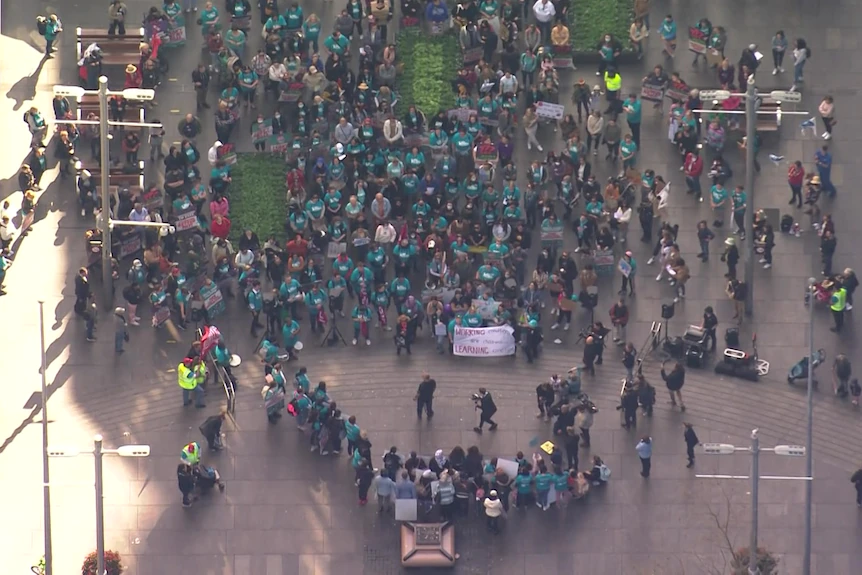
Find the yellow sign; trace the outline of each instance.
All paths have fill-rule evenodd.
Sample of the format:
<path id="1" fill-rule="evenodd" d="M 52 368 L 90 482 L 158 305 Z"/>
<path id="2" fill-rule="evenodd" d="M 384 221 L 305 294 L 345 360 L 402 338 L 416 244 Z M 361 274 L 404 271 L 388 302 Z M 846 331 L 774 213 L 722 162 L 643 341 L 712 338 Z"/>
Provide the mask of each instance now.
<path id="1" fill-rule="evenodd" d="M 545 443 L 541 444 L 540 448 L 546 453 L 549 455 L 553 452 L 554 448 L 554 443 L 550 441 L 546 441 Z"/>

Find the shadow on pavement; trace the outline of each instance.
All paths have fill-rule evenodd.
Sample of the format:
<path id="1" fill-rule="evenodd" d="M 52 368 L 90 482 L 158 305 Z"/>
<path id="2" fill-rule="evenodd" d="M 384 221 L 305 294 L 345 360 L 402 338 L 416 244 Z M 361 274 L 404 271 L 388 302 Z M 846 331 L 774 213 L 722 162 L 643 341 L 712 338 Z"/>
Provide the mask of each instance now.
<path id="1" fill-rule="evenodd" d="M 37 68 L 31 75 L 23 77 L 15 83 L 12 87 L 6 94 L 7 98 L 16 101 L 12 111 L 19 111 L 22 107 L 24 102 L 33 100 L 36 95 L 36 90 L 42 70 L 48 59 L 46 55 L 42 57 Z"/>

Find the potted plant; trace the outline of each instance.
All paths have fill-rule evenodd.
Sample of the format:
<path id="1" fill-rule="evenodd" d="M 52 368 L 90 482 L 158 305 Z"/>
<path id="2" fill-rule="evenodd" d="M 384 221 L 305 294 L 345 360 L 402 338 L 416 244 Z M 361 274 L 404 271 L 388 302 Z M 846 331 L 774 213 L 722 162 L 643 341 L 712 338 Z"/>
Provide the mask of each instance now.
<path id="1" fill-rule="evenodd" d="M 779 560 L 766 549 L 762 547 L 758 547 L 757 552 L 757 565 L 760 575 L 776 575 L 778 572 L 778 566 Z M 736 550 L 733 554 L 731 562 L 732 575 L 749 575 L 750 554 L 748 546 Z"/>
<path id="2" fill-rule="evenodd" d="M 119 553 L 107 549 L 104 553 L 104 561 L 105 571 L 107 575 L 121 575 L 123 568 Z M 82 575 L 97 575 L 97 555 L 94 550 L 86 557 L 82 567 Z"/>

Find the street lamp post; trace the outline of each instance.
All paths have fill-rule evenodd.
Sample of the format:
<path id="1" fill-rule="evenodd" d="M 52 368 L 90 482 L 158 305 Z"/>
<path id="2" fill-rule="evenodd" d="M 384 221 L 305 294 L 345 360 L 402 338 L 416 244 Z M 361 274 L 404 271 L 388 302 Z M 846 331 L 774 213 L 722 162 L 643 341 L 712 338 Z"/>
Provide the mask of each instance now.
<path id="1" fill-rule="evenodd" d="M 783 456 L 802 456 L 806 454 L 806 448 L 802 446 L 780 445 L 770 448 L 761 447 L 759 441 L 758 430 L 754 429 L 751 433 L 751 447 L 738 447 L 730 444 L 712 443 L 702 444 L 701 449 L 704 454 L 717 455 L 731 455 L 738 452 L 746 452 L 752 456 L 751 472 L 750 476 L 720 475 L 696 475 L 697 478 L 751 480 L 751 503 L 752 509 L 751 528 L 749 548 L 749 575 L 760 575 L 757 563 L 759 481 L 763 479 L 768 480 L 800 480 L 805 481 L 810 485 L 811 478 L 810 474 L 806 476 L 761 476 L 759 469 L 760 452 L 768 452 Z"/>
<path id="2" fill-rule="evenodd" d="M 806 475 L 813 478 L 813 392 L 814 382 L 813 378 L 815 346 L 814 341 L 814 300 L 812 296 L 816 281 L 813 277 L 808 279 L 809 306 L 809 324 L 808 328 L 809 350 L 807 381 L 806 446 Z M 812 527 L 812 481 L 807 481 L 805 487 L 805 527 L 803 565 L 803 575 L 810 575 L 811 561 Z"/>
<path id="3" fill-rule="evenodd" d="M 48 417 L 47 404 L 48 400 L 47 379 L 47 364 L 45 340 L 44 315 L 44 302 L 39 301 L 40 336 L 41 354 L 41 392 L 42 446 L 43 488 L 43 523 L 45 570 L 45 575 L 53 575 L 52 529 L 51 524 L 50 485 L 48 447 Z"/>
<path id="4" fill-rule="evenodd" d="M 759 114 L 776 116 L 779 127 L 782 115 L 808 115 L 808 112 L 786 112 L 781 109 L 780 103 L 800 103 L 802 98 L 801 93 L 777 90 L 770 92 L 769 97 L 778 103 L 779 107 L 774 111 L 759 111 L 758 94 L 755 83 L 755 78 L 753 74 L 747 78 L 746 93 L 732 93 L 726 90 L 700 90 L 701 100 L 723 101 L 733 96 L 746 98 L 745 111 L 703 110 L 693 110 L 694 112 L 708 114 L 744 114 L 746 118 L 746 167 L 745 190 L 747 197 L 747 203 L 744 219 L 744 230 L 753 234 L 755 157 L 756 122 Z M 754 248 L 754 238 L 750 238 L 746 245 L 746 255 L 744 277 L 747 288 L 745 304 L 745 314 L 749 316 L 753 315 L 753 291 L 755 255 Z"/>
<path id="5" fill-rule="evenodd" d="M 100 76 L 98 90 L 94 91 L 75 86 L 54 86 L 54 95 L 71 96 L 78 99 L 86 95 L 98 95 L 99 103 L 99 121 L 65 120 L 61 123 L 98 125 L 100 130 L 100 161 L 101 165 L 100 178 L 102 212 L 108 215 L 98 220 L 102 239 L 101 261 L 102 269 L 102 280 L 106 307 L 110 308 L 113 304 L 112 268 L 111 263 L 112 252 L 111 247 L 112 222 L 110 218 L 110 152 L 109 147 L 110 143 L 109 130 L 110 126 L 131 127 L 160 127 L 161 124 L 151 124 L 140 122 L 114 122 L 108 120 L 108 96 L 119 95 L 128 100 L 147 101 L 153 100 L 155 93 L 153 89 L 127 89 L 120 91 L 109 91 L 107 85 L 108 80 L 106 76 Z"/>
<path id="6" fill-rule="evenodd" d="M 97 573 L 101 575 L 105 574 L 104 531 L 104 516 L 103 475 L 102 460 L 104 455 L 115 455 L 121 457 L 148 457 L 150 453 L 150 445 L 125 445 L 115 449 L 103 449 L 103 439 L 101 435 L 95 435 L 94 440 L 94 448 L 90 451 L 81 451 L 76 448 L 58 447 L 52 447 L 47 450 L 48 455 L 52 457 L 75 457 L 79 455 L 93 454 L 95 463 L 96 529 L 96 537 Z"/>

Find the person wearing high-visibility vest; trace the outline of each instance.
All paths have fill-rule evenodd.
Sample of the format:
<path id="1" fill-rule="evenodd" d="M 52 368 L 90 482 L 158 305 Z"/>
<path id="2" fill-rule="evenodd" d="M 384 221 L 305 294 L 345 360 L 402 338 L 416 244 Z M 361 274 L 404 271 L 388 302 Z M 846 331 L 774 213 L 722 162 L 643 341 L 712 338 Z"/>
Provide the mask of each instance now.
<path id="1" fill-rule="evenodd" d="M 185 358 L 178 366 L 177 370 L 178 378 L 178 384 L 182 390 L 183 400 L 183 406 L 189 406 L 192 402 L 192 393 L 194 394 L 195 402 L 195 407 L 200 408 L 205 407 L 203 385 L 206 379 L 206 368 L 202 361 L 195 362 L 192 358 Z"/>
<path id="2" fill-rule="evenodd" d="M 844 314 L 846 306 L 847 291 L 840 283 L 836 283 L 835 287 L 830 300 L 830 308 L 836 325 L 829 330 L 838 333 L 841 331 L 844 321 Z"/>
<path id="3" fill-rule="evenodd" d="M 181 453 L 181 459 L 183 462 L 193 466 L 200 463 L 200 445 L 196 442 L 191 442 L 184 446 Z"/>
<path id="4" fill-rule="evenodd" d="M 615 120 L 621 109 L 621 104 L 619 95 L 622 85 L 622 80 L 620 75 L 617 70 L 613 68 L 608 68 L 604 74 L 604 78 L 606 89 L 606 99 L 608 103 L 608 107 L 604 114 L 612 114 Z"/>

